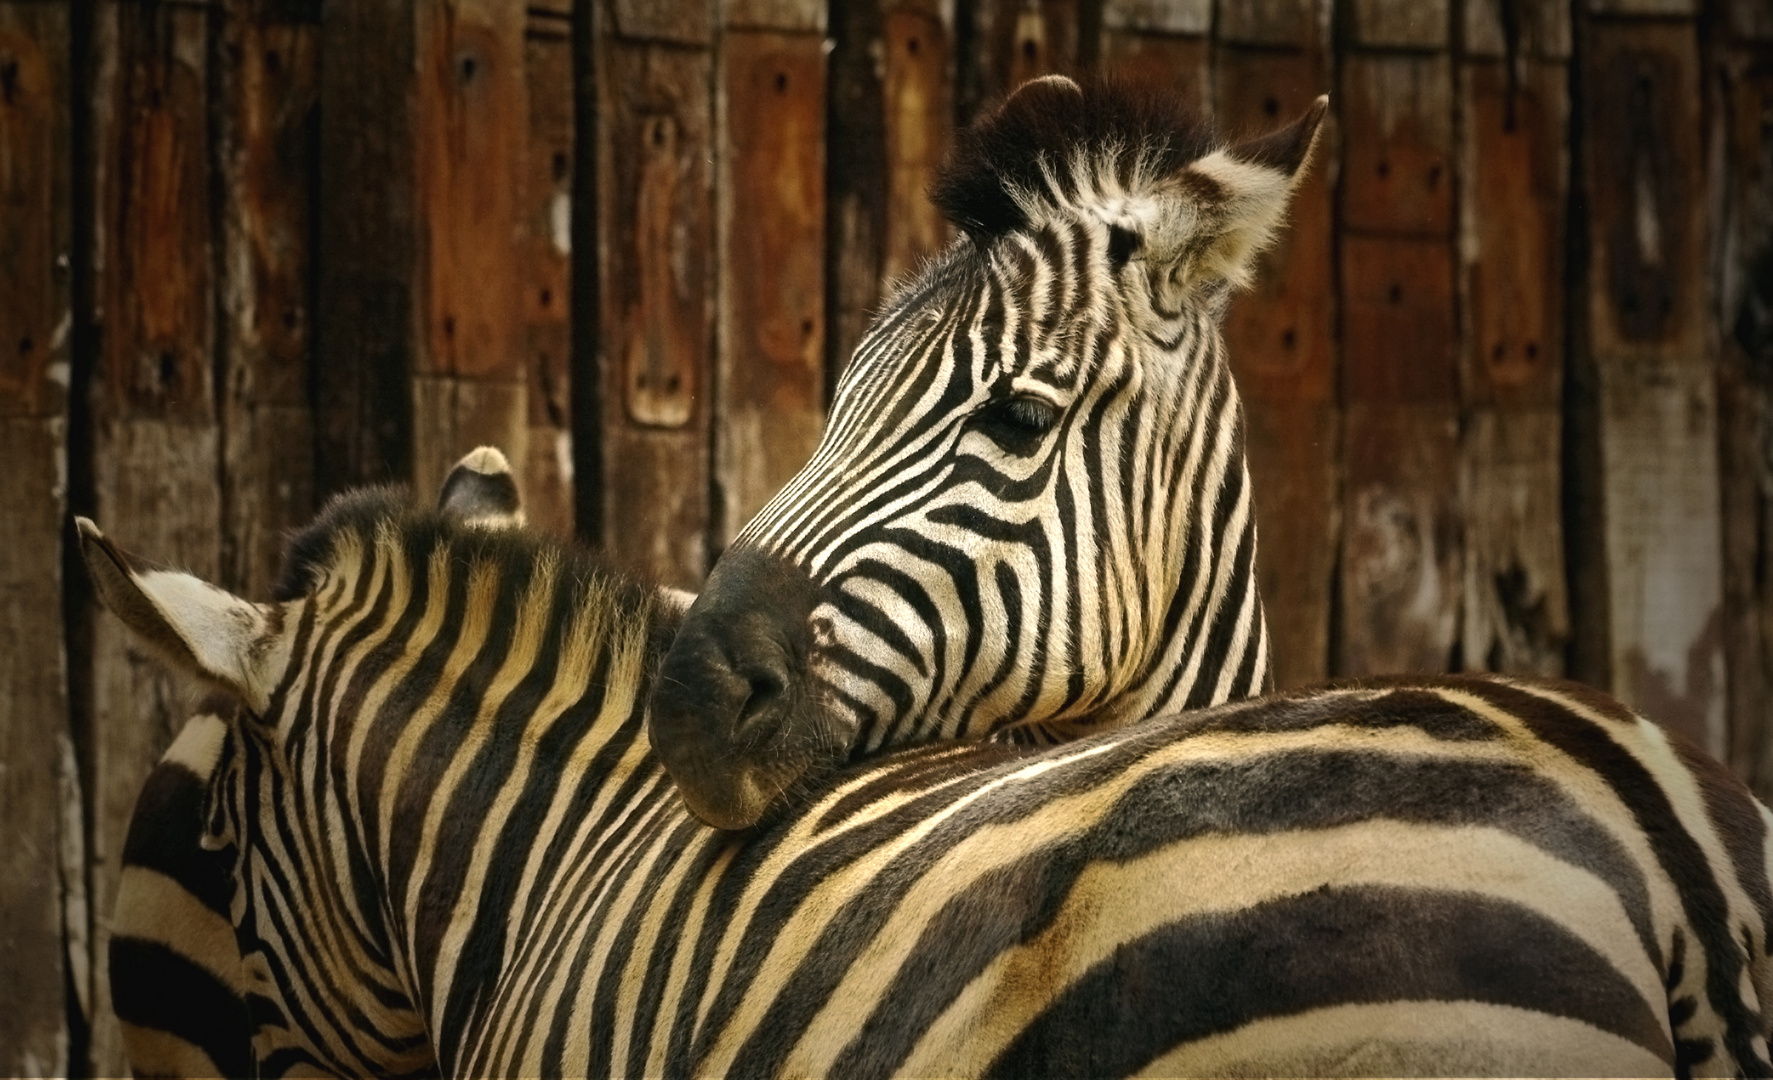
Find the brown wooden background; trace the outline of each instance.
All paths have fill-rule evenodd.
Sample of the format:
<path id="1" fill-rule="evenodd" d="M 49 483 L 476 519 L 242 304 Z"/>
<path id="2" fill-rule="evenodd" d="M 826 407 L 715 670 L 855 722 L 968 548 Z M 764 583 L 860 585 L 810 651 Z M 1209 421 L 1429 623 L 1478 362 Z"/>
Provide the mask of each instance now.
<path id="1" fill-rule="evenodd" d="M 831 382 L 883 287 L 948 237 L 922 192 L 958 121 L 1027 75 L 1107 66 L 1168 79 L 1238 133 L 1283 122 L 1332 89 L 1331 135 L 1258 291 L 1237 301 L 1227 327 L 1250 410 L 1266 596 L 1283 684 L 1339 673 L 1456 668 L 1568 673 L 1613 689 L 1724 756 L 1764 794 L 1773 792 L 1773 415 L 1773 7 L 1755 0 L 922 0 L 536 0 L 0 0 L 0 824 L 0 1074 L 121 1071 L 118 1031 L 105 1002 L 104 945 L 123 824 L 143 773 L 184 717 L 189 700 L 95 613 L 67 547 L 69 511 L 88 512 L 128 545 L 252 594 L 266 590 L 282 533 L 342 486 L 396 477 L 432 489 L 450 460 L 481 440 L 502 444 L 517 463 L 534 520 L 692 588 L 726 540 L 812 449 Z"/>

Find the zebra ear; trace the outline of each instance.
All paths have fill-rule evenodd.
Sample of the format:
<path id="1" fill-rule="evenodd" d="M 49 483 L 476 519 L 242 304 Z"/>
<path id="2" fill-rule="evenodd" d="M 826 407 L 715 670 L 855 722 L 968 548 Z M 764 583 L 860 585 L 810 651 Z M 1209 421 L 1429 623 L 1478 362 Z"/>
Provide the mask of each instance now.
<path id="1" fill-rule="evenodd" d="M 1328 96 L 1319 96 L 1303 115 L 1285 128 L 1205 155 L 1186 166 L 1174 183 L 1192 212 L 1173 216 L 1189 234 L 1172 238 L 1178 257 L 1171 275 L 1173 284 L 1183 289 L 1222 282 L 1236 289 L 1248 285 L 1257 255 L 1272 243 L 1285 219 L 1287 207 L 1315 147 L 1328 106 Z M 1148 249 L 1165 245 L 1148 243 Z"/>
<path id="2" fill-rule="evenodd" d="M 452 469 L 443 483 L 439 498 L 439 510 L 466 525 L 491 529 L 521 528 L 526 520 L 519 493 L 507 457 L 494 446 L 481 446 L 464 456 Z"/>
<path id="3" fill-rule="evenodd" d="M 172 669 L 220 686 L 237 695 L 256 713 L 265 709 L 283 651 L 275 648 L 283 623 L 281 607 L 250 603 L 187 573 L 160 569 L 115 546 L 90 519 L 75 518 L 82 557 L 101 600 L 144 644 Z"/>

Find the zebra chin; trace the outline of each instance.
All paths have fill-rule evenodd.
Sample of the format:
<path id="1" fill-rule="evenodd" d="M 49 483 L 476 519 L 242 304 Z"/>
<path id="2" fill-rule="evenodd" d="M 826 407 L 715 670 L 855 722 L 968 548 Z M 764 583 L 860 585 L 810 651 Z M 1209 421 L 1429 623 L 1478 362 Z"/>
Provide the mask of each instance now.
<path id="1" fill-rule="evenodd" d="M 849 745 L 841 718 L 825 704 L 810 671 L 813 649 L 812 616 L 823 592 L 798 566 L 754 548 L 734 548 L 723 556 L 686 616 L 655 678 L 648 708 L 648 734 L 654 750 L 677 785 L 686 806 L 705 823 L 727 830 L 747 829 L 784 802 L 799 781 L 832 769 L 844 759 Z"/>

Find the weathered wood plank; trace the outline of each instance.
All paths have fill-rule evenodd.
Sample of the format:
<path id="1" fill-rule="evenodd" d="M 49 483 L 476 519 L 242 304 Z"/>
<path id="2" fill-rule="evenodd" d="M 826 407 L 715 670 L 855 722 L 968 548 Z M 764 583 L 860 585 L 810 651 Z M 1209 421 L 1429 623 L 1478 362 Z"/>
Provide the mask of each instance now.
<path id="1" fill-rule="evenodd" d="M 1445 49 L 1449 36 L 1449 0 L 1353 0 L 1349 8 L 1351 41 L 1358 46 L 1427 49 Z"/>
<path id="2" fill-rule="evenodd" d="M 720 500 L 713 541 L 723 547 L 811 456 L 823 427 L 825 350 L 824 335 L 824 60 L 822 39 L 813 35 L 727 29 L 722 39 L 722 174 L 720 180 L 720 322 L 714 455 Z"/>
<path id="3" fill-rule="evenodd" d="M 1441 671 L 1450 666 L 1458 634 L 1461 569 L 1458 414 L 1453 404 L 1350 401 L 1344 417 L 1345 501 L 1340 577 L 1342 599 L 1335 671 L 1350 675 L 1412 671 Z"/>
<path id="4" fill-rule="evenodd" d="M 433 491 L 456 460 L 477 441 L 504 447 L 523 487 L 528 447 L 522 283 L 522 226 L 523 156 L 528 129 L 523 9 L 495 0 L 416 4 L 415 195 L 420 221 L 413 282 L 421 314 L 414 358 L 412 479 L 417 491 Z M 456 379 L 463 384 L 456 392 L 427 384 L 434 379 Z M 437 408 L 464 408 L 461 416 L 433 412 Z"/>
<path id="5" fill-rule="evenodd" d="M 1461 17 L 1463 21 L 1461 48 L 1464 56 L 1491 58 L 1527 58 L 1565 60 L 1570 56 L 1572 39 L 1570 5 L 1565 3 L 1516 3 L 1511 0 L 1463 0 Z"/>
<path id="6" fill-rule="evenodd" d="M 319 155 L 325 193 L 316 210 L 325 256 L 318 265 L 317 317 L 314 324 L 317 496 L 359 484 L 410 478 L 412 431 L 410 384 L 417 314 L 411 281 L 419 227 L 413 144 L 416 122 L 411 103 L 416 60 L 412 5 L 403 3 L 334 5 L 326 8 L 325 61 L 321 66 Z"/>
<path id="7" fill-rule="evenodd" d="M 724 28 L 768 29 L 823 34 L 827 28 L 827 5 L 819 0 L 720 0 L 720 20 Z"/>
<path id="8" fill-rule="evenodd" d="M 623 37 L 696 46 L 706 46 L 714 41 L 714 5 L 706 0 L 684 3 L 660 3 L 655 0 L 612 0 L 615 30 Z"/>
<path id="9" fill-rule="evenodd" d="M 1720 216 L 1715 234 L 1733 238 L 1722 252 L 1718 302 L 1720 354 L 1719 405 L 1721 512 L 1723 521 L 1725 646 L 1729 677 L 1729 764 L 1765 798 L 1773 794 L 1773 734 L 1766 721 L 1773 704 L 1773 575 L 1768 564 L 1773 545 L 1773 429 L 1773 283 L 1773 111 L 1773 47 L 1735 47 L 1713 61 L 1721 77 L 1718 116 L 1724 166 L 1712 177 Z"/>
<path id="10" fill-rule="evenodd" d="M 62 546 L 66 496 L 66 422 L 69 369 L 71 198 L 70 152 L 69 10 L 60 5 L 0 3 L 0 249 L 0 369 L 0 459 L 6 462 L 7 482 L 0 486 L 0 518 L 7 522 L 8 542 L 0 547 L 0 821 L 5 821 L 9 839 L 0 858 L 0 969 L 11 974 L 0 988 L 0 1073 L 23 1076 L 67 1075 L 71 1063 L 67 1019 L 70 1005 L 90 1009 L 89 934 L 78 775 L 68 770 L 70 734 L 62 617 Z"/>
<path id="11" fill-rule="evenodd" d="M 1343 237 L 1341 257 L 1343 300 L 1343 389 L 1345 401 L 1453 403 L 1459 400 L 1452 254 L 1448 242 L 1404 237 L 1379 237 L 1350 233 Z"/>
<path id="12" fill-rule="evenodd" d="M 1103 0 L 1101 18 L 1104 31 L 1128 31 L 1140 34 L 1171 34 L 1208 35 L 1213 29 L 1213 5 L 1210 0 Z"/>
<path id="13" fill-rule="evenodd" d="M 1463 498 L 1464 552 L 1463 626 L 1460 638 L 1463 669 L 1498 671 L 1556 676 L 1564 674 L 1566 646 L 1570 631 L 1561 512 L 1561 412 L 1556 406 L 1479 407 L 1467 413 L 1465 425 Z"/>
<path id="14" fill-rule="evenodd" d="M 1462 350 L 1462 383 L 1465 400 L 1472 404 L 1551 405 L 1561 400 L 1564 341 L 1568 101 L 1566 68 L 1561 64 L 1529 63 L 1518 81 L 1499 62 L 1466 64 L 1462 72 L 1463 140 L 1461 151 L 1461 270 L 1467 334 Z"/>
<path id="15" fill-rule="evenodd" d="M 1316 52 L 1326 51 L 1330 44 L 1331 5 L 1329 0 L 1243 0 L 1219 5 L 1216 35 L 1221 42 L 1248 45 L 1288 47 Z"/>
<path id="16" fill-rule="evenodd" d="M 1171 88 L 1192 108 L 1204 114 L 1211 112 L 1211 50 L 1208 38 L 1151 33 L 1136 29 L 1110 28 L 1103 31 L 1100 59 L 1103 70 L 1151 85 Z"/>
<path id="17" fill-rule="evenodd" d="M 530 525 L 567 537 L 574 533 L 571 355 L 573 164 L 575 154 L 573 68 L 570 17 L 531 9 L 525 44 L 528 122 L 523 203 L 523 304 L 526 351 L 528 450 L 522 465 L 522 493 Z"/>
<path id="18" fill-rule="evenodd" d="M 1428 236 L 1448 236 L 1453 222 L 1453 85 L 1451 65 L 1444 53 L 1426 56 L 1353 53 L 1344 55 L 1339 107 L 1344 121 L 1343 223 L 1347 228 Z"/>
<path id="19" fill-rule="evenodd" d="M 1589 12 L 1599 15 L 1618 15 L 1640 17 L 1690 17 L 1698 13 L 1698 0 L 1587 0 L 1586 6 Z"/>
<path id="20" fill-rule="evenodd" d="M 1293 197 L 1289 227 L 1260 259 L 1252 290 L 1234 299 L 1224 324 L 1227 345 L 1248 412 L 1247 446 L 1261 537 L 1261 580 L 1279 686 L 1295 686 L 1321 680 L 1329 671 L 1332 588 L 1337 543 L 1339 414 L 1336 402 L 1335 295 L 1331 243 L 1330 160 L 1318 160 Z M 1323 63 L 1312 55 L 1222 46 L 1215 75 L 1220 126 L 1227 131 L 1252 132 L 1274 128 L 1300 113 L 1327 87 Z M 1325 159 L 1336 144 L 1333 130 L 1322 139 Z"/>
<path id="21" fill-rule="evenodd" d="M 1462 648 L 1464 668 L 1562 675 L 1570 630 L 1561 508 L 1565 209 L 1567 197 L 1567 69 L 1559 64 L 1525 60 L 1510 70 L 1501 62 L 1468 62 L 1461 71 L 1461 298 L 1465 311 L 1460 349 L 1462 396 L 1467 408 L 1464 448 L 1465 578 Z"/>
<path id="22" fill-rule="evenodd" d="M 1707 203 L 1693 194 L 1703 189 L 1699 61 L 1691 23 L 1596 21 L 1590 27 L 1585 99 L 1589 102 L 1584 147 L 1587 183 L 1586 336 L 1597 381 L 1606 604 L 1613 689 L 1629 702 L 1720 755 L 1724 752 L 1725 695 L 1721 602 L 1721 544 L 1717 454 L 1715 353 L 1709 342 L 1709 276 L 1706 264 Z"/>
<path id="23" fill-rule="evenodd" d="M 318 194 L 317 134 L 320 26 L 283 5 L 261 0 L 229 0 L 222 10 L 222 46 L 229 61 L 218 73 L 217 93 L 223 98 L 218 159 L 222 175 L 220 302 L 218 336 L 220 348 L 223 512 L 221 584 L 253 596 L 267 596 L 278 569 L 285 533 L 307 522 L 314 510 L 313 416 L 309 396 L 313 309 L 313 207 Z"/>
<path id="24" fill-rule="evenodd" d="M 615 555 L 679 587 L 697 588 L 707 568 L 710 509 L 708 456 L 710 363 L 713 351 L 715 239 L 711 164 L 715 155 L 711 100 L 712 60 L 708 52 L 611 40 L 598 53 L 602 112 L 600 231 L 604 237 L 603 380 L 605 545 Z"/>

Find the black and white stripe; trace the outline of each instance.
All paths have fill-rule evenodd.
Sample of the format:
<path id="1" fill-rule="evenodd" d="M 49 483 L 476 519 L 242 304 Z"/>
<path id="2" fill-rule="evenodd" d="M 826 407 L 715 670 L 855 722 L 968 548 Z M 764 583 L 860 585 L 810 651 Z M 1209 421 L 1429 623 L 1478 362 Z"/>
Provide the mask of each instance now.
<path id="1" fill-rule="evenodd" d="M 372 1075 L 1105 1075 L 1221 1072 L 1309 1074 L 1768 1074 L 1769 814 L 1719 767 L 1599 694 L 1569 685 L 1477 678 L 1380 683 L 1223 704 L 1039 749 L 990 743 L 931 746 L 848 767 L 808 792 L 802 806 L 741 834 L 712 829 L 688 814 L 649 743 L 644 704 L 678 616 L 651 592 L 615 579 L 581 553 L 412 513 L 375 491 L 337 504 L 301 541 L 282 602 L 256 606 L 131 560 L 83 522 L 85 553 L 107 603 L 151 642 L 183 641 L 186 666 L 236 691 L 248 707 L 221 724 L 201 826 L 212 848 L 236 853 L 230 876 L 259 1071 Z"/>
<path id="2" fill-rule="evenodd" d="M 1269 641 L 1256 579 L 1256 524 L 1244 454 L 1243 414 L 1218 324 L 1227 298 L 1279 224 L 1324 112 L 1323 102 L 1270 138 L 1223 148 L 1173 97 L 1054 77 L 1028 83 L 966 135 L 933 194 L 965 235 L 897 292 L 860 342 L 836 390 L 826 433 L 810 461 L 743 531 L 715 568 L 669 664 L 672 684 L 689 690 L 653 703 L 668 767 L 704 820 L 734 828 L 749 824 L 804 778 L 869 753 L 941 739 L 997 738 L 1038 744 L 1256 694 L 1270 686 Z M 818 698 L 822 710 L 788 728 L 774 699 Z M 800 589 L 761 563 L 782 564 L 806 580 Z M 806 635 L 807 645 L 784 653 L 780 643 Z"/>

